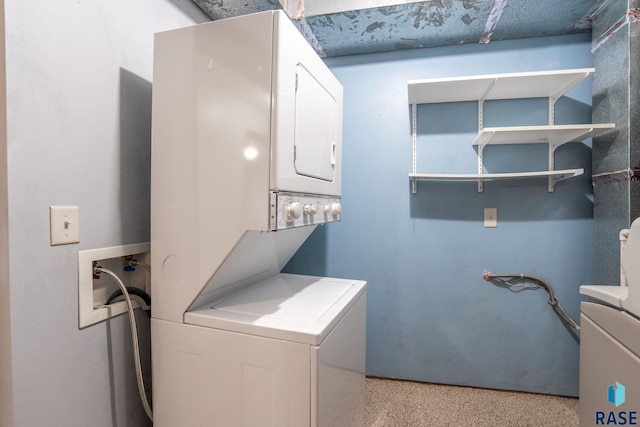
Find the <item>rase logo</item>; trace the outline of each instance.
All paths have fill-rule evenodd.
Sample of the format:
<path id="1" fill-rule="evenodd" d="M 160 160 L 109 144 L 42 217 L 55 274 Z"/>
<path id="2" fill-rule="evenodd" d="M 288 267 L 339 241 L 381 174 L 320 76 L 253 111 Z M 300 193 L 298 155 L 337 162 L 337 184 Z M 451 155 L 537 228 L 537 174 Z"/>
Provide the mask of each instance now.
<path id="1" fill-rule="evenodd" d="M 637 425 L 637 411 L 611 411 L 607 412 L 603 411 L 596 411 L 595 424 L 598 425 Z M 609 403 L 617 407 L 625 403 L 626 398 L 624 385 L 616 381 L 615 384 L 609 386 L 607 390 L 607 399 Z"/>
<path id="2" fill-rule="evenodd" d="M 608 399 L 609 403 L 613 404 L 617 407 L 625 402 L 625 386 L 616 381 L 615 384 L 608 387 Z"/>

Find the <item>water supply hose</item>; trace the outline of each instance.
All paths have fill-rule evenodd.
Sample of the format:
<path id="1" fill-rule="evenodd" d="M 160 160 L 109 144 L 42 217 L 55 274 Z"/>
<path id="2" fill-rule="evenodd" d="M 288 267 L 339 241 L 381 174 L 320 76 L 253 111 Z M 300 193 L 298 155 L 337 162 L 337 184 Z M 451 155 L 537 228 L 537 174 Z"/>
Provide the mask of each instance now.
<path id="1" fill-rule="evenodd" d="M 529 288 L 534 289 L 541 288 L 545 290 L 549 295 L 548 303 L 564 323 L 579 333 L 580 329 L 576 322 L 567 315 L 556 296 L 551 286 L 543 280 L 535 276 L 525 275 L 521 273 L 517 274 L 496 274 L 489 272 L 482 274 L 485 281 L 498 281 L 502 284 L 511 287 Z M 533 283 L 533 285 L 520 285 L 511 283 L 508 279 L 516 279 Z"/>
<path id="2" fill-rule="evenodd" d="M 145 391 L 144 382 L 141 365 L 137 329 L 134 312 L 129 293 L 121 279 L 114 273 L 110 270 L 99 266 L 96 266 L 94 272 L 97 274 L 104 273 L 112 277 L 118 285 L 126 302 L 129 316 L 133 347 L 136 376 L 140 399 L 144 408 L 146 414 L 151 421 L 153 421 L 152 411 Z"/>

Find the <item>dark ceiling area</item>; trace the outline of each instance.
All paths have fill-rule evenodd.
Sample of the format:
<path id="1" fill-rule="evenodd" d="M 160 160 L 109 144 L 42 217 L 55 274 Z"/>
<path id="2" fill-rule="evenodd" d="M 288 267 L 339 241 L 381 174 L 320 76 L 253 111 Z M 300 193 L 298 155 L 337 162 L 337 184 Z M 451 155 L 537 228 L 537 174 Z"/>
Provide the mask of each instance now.
<path id="1" fill-rule="evenodd" d="M 429 1 L 395 0 L 298 0 L 294 8 L 284 0 L 254 0 L 192 0 L 214 20 L 274 9 L 284 9 L 322 57 L 329 57 L 415 48 L 472 43 L 488 43 L 493 40 L 501 40 L 558 35 L 592 31 L 589 17 L 603 0 L 433 0 Z"/>

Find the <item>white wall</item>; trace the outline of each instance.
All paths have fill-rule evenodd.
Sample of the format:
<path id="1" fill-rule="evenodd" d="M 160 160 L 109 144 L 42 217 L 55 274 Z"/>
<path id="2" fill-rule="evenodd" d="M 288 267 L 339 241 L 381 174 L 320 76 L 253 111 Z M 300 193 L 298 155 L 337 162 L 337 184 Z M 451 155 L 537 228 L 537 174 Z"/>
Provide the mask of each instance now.
<path id="1" fill-rule="evenodd" d="M 124 316 L 82 330 L 78 330 L 77 287 L 77 251 L 149 240 L 149 218 L 150 129 L 153 33 L 208 20 L 189 0 L 66 0 L 53 2 L 42 0 L 6 0 L 7 124 L 10 315 L 13 387 L 7 391 L 4 376 L 0 392 L 13 394 L 13 425 L 27 427 L 50 426 L 146 426 L 145 415 L 138 400 L 130 344 L 130 333 Z M 48 206 L 69 204 L 80 206 L 80 244 L 51 247 L 49 243 Z M 4 316 L 0 324 L 1 348 L 8 348 Z M 1 427 L 11 426 L 11 417 L 2 406 Z M 0 312 L 5 312 L 6 289 L 0 287 Z M 144 335 L 142 342 L 148 344 L 148 325 L 142 324 L 140 332 Z M 0 184 L 0 209 L 8 200 Z M 4 242 L 2 230 L 4 215 L 0 214 L 0 245 Z M 5 363 L 7 350 L 0 352 L 0 363 Z"/>
<path id="2" fill-rule="evenodd" d="M 11 363 L 11 340 L 9 298 L 8 217 L 7 206 L 7 190 L 6 131 L 6 102 L 5 42 L 4 19 L 4 1 L 0 0 L 0 426 L 12 425 L 12 386 Z"/>

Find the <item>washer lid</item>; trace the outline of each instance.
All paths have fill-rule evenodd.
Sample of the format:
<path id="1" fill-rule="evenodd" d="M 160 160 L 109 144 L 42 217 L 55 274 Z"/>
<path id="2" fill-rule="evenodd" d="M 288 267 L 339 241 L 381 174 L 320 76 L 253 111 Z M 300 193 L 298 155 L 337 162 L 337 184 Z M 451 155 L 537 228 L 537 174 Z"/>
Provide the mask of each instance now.
<path id="1" fill-rule="evenodd" d="M 580 287 L 580 294 L 587 296 L 600 301 L 617 308 L 623 309 L 622 301 L 626 299 L 628 295 L 628 287 L 624 286 L 604 285 L 584 285 Z"/>
<path id="2" fill-rule="evenodd" d="M 303 343 L 319 345 L 346 313 L 364 291 L 366 282 L 350 280 L 287 274 L 278 274 L 270 278 L 250 287 L 244 289 L 227 298 L 217 301 L 206 307 L 185 314 L 185 323 Z"/>

